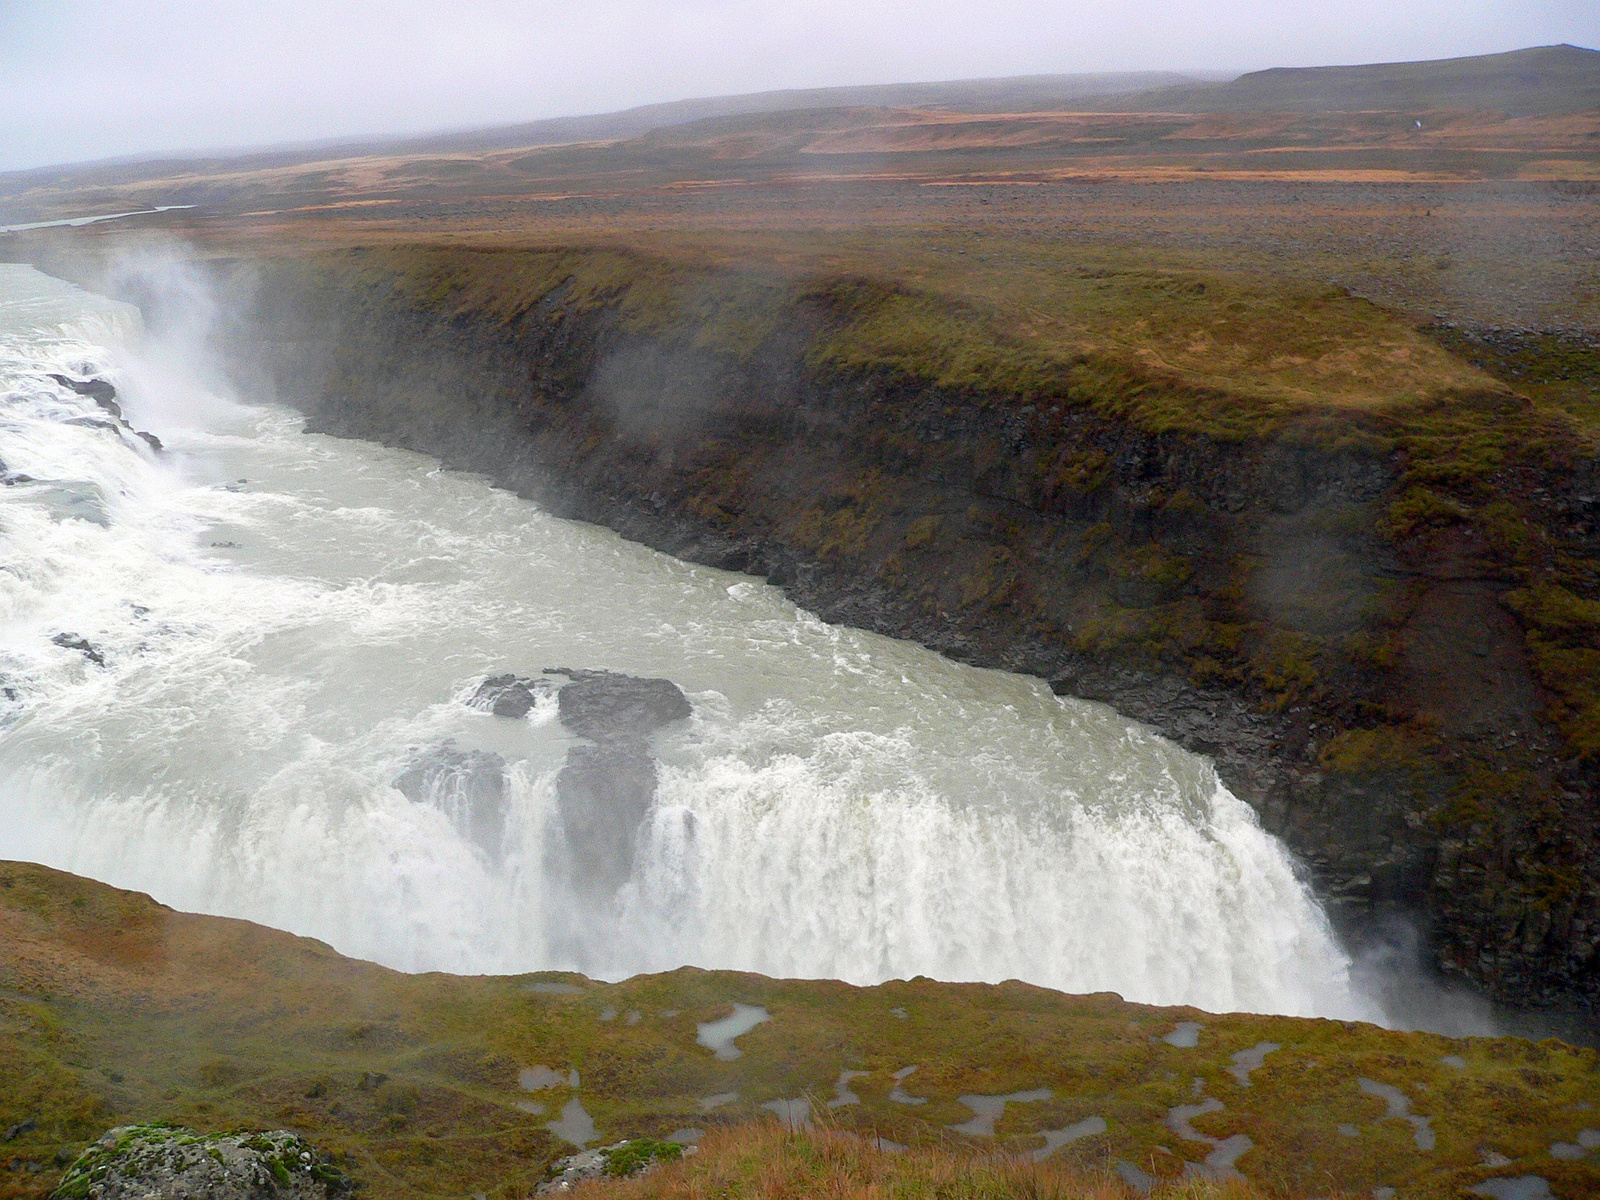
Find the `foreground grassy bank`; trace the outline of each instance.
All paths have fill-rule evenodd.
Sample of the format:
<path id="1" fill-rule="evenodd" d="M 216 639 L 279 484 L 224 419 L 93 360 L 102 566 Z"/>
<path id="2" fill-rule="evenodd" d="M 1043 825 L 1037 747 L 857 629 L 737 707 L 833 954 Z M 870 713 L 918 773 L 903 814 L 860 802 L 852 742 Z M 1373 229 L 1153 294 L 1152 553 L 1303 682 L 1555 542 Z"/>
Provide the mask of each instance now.
<path id="1" fill-rule="evenodd" d="M 1356 1023 L 1151 1008 L 1108 995 L 1068 996 L 1014 982 L 996 986 L 914 980 L 866 988 L 689 969 L 607 985 L 569 974 L 482 978 L 408 976 L 341 957 L 325 945 L 238 921 L 180 914 L 140 896 L 25 863 L 0 865 L 0 1196 L 44 1196 L 79 1150 L 113 1124 L 167 1120 L 201 1131 L 286 1128 L 312 1141 L 375 1196 L 526 1196 L 569 1146 L 552 1128 L 595 1127 L 580 1135 L 603 1142 L 776 1121 L 898 1143 L 918 1152 L 902 1160 L 862 1154 L 861 1144 L 752 1134 L 710 1146 L 706 1157 L 638 1184 L 642 1194 L 779 1195 L 838 1185 L 841 1194 L 1074 1195 L 1084 1177 L 1176 1182 L 1188 1174 L 1230 1176 L 1225 1159 L 1265 1194 L 1293 1197 L 1396 1187 L 1407 1197 L 1452 1197 L 1490 1177 L 1539 1175 L 1565 1200 L 1600 1188 L 1600 1165 L 1583 1131 L 1600 1126 L 1600 1063 L 1594 1051 L 1551 1042 L 1396 1033 Z M 701 1029 L 740 1004 L 762 1007 L 768 1018 L 724 1044 Z M 970 1159 L 997 1151 L 1047 1160 L 1044 1173 Z"/>

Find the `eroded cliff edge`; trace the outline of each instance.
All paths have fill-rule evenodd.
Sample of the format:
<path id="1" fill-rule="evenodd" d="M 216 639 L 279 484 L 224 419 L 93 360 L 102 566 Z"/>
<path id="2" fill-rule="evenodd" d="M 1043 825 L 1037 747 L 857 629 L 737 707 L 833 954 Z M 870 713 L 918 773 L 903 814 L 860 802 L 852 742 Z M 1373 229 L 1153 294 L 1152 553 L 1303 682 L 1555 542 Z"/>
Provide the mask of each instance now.
<path id="1" fill-rule="evenodd" d="M 314 430 L 422 450 L 570 515 L 690 560 L 766 577 L 822 617 L 918 641 L 964 661 L 1043 675 L 1057 691 L 1106 702 L 1215 760 L 1223 778 L 1307 864 L 1336 921 L 1358 941 L 1394 912 L 1417 920 L 1434 964 L 1512 1005 L 1594 1010 L 1600 990 L 1600 873 L 1596 864 L 1597 645 L 1598 466 L 1565 418 L 1492 378 L 1362 411 L 1274 407 L 1093 356 L 1043 365 L 1006 346 L 975 370 L 920 369 L 904 290 L 863 280 L 759 278 L 651 265 L 611 251 L 354 251 L 215 267 L 250 295 L 249 317 L 229 332 L 231 360 L 253 363 Z"/>

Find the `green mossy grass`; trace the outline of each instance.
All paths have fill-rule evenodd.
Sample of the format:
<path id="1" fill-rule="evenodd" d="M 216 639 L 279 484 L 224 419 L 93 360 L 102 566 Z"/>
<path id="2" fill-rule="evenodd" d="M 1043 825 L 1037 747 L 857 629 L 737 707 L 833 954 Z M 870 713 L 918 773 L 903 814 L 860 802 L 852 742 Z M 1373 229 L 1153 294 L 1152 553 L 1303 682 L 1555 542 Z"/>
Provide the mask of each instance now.
<path id="1" fill-rule="evenodd" d="M 623 1177 L 636 1174 L 652 1164 L 675 1162 L 683 1156 L 682 1144 L 645 1137 L 631 1139 L 619 1147 L 605 1151 L 604 1175 L 615 1177 Z"/>

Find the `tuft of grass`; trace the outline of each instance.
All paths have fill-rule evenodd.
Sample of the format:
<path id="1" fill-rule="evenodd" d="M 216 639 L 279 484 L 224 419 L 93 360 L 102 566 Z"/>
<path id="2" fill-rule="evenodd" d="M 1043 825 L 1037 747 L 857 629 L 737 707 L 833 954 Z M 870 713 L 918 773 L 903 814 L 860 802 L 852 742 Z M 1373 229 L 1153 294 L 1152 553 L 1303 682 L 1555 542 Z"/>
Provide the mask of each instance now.
<path id="1" fill-rule="evenodd" d="M 1528 649 L 1534 670 L 1554 695 L 1549 714 L 1580 758 L 1592 762 L 1600 759 L 1600 602 L 1583 597 L 1557 583 L 1548 580 L 1507 593 L 1506 602 L 1524 620 Z"/>
<path id="2" fill-rule="evenodd" d="M 1341 731 L 1326 742 L 1319 754 L 1319 764 L 1323 770 L 1336 774 L 1354 774 L 1416 767 L 1419 760 L 1418 747 L 1419 737 L 1411 730 L 1389 726 L 1380 726 L 1375 728 L 1360 728 Z"/>
<path id="3" fill-rule="evenodd" d="M 701 1142 L 697 1154 L 672 1167 L 619 1184 L 591 1185 L 584 1191 L 620 1200 L 851 1200 L 1126 1200 L 1135 1193 L 1110 1170 L 1031 1161 L 1014 1155 L 978 1154 L 951 1148 L 927 1147 L 896 1153 L 880 1149 L 868 1138 L 840 1131 L 792 1132 L 767 1121 L 714 1132 Z M 1256 1200 L 1266 1194 L 1244 1181 L 1217 1182 L 1191 1178 L 1159 1184 L 1151 1194 L 1161 1200 Z"/>
<path id="4" fill-rule="evenodd" d="M 613 1177 L 633 1176 L 652 1164 L 676 1162 L 683 1156 L 683 1147 L 678 1143 L 645 1137 L 632 1139 L 621 1146 L 604 1151 L 604 1174 Z"/>

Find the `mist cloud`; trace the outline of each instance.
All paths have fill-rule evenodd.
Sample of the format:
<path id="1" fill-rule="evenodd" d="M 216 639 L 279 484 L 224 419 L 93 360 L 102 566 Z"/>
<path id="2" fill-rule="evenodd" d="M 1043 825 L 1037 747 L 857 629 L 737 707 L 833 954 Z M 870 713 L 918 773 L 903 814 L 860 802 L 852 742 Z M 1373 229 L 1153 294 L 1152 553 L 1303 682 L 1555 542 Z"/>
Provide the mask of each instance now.
<path id="1" fill-rule="evenodd" d="M 597 112 L 671 99 L 783 88 L 1057 72 L 1159 69 L 1246 70 L 1266 66 L 1397 60 L 1492 52 L 1555 41 L 1600 44 L 1600 13 L 1590 0 L 1506 4 L 1503 0 L 1359 0 L 1339 5 L 1287 5 L 1275 0 L 1061 2 L 927 0 L 554 0 L 542 4 L 504 0 L 285 0 L 272 4 L 234 0 L 0 0 L 0 170 L 93 158 L 369 134 L 431 131 Z"/>

